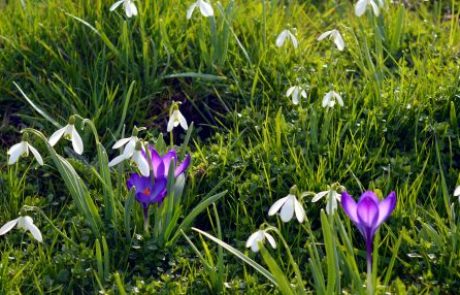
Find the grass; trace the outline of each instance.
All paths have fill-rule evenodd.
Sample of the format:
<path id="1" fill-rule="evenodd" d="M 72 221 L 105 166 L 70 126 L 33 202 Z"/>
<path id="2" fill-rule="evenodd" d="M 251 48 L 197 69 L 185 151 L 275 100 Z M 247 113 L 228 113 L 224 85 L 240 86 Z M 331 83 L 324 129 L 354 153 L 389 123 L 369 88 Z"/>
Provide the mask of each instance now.
<path id="1" fill-rule="evenodd" d="M 389 4 L 378 18 L 369 13 L 357 19 L 350 1 L 232 1 L 212 2 L 216 18 L 203 18 L 197 10 L 188 22 L 184 13 L 192 1 L 136 1 L 140 15 L 127 20 L 121 8 L 111 13 L 109 1 L 38 0 L 34 1 L 8 1 L 0 13 L 0 197 L 0 223 L 13 219 L 24 204 L 41 208 L 52 224 L 36 211 L 31 213 L 45 238 L 45 244 L 34 243 L 29 235 L 16 230 L 1 238 L 0 294 L 41 294 L 148 293 L 287 293 L 289 284 L 314 293 L 365 292 L 365 243 L 341 210 L 330 220 L 322 212 L 325 202 L 311 203 L 308 196 L 303 200 L 308 220 L 301 226 L 266 215 L 275 200 L 286 196 L 294 183 L 302 191 L 320 192 L 337 181 L 357 198 L 363 188 L 377 190 L 383 197 L 395 189 L 399 200 L 395 212 L 380 230 L 374 252 L 374 278 L 378 293 L 388 292 L 405 294 L 454 293 L 460 286 L 460 260 L 458 202 L 451 194 L 460 179 L 459 94 L 459 4 L 455 1 Z M 120 169 L 111 175 L 99 170 L 101 146 L 112 156 L 116 155 L 108 148 L 136 125 L 149 128 L 144 137 L 155 140 L 166 128 L 171 101 L 182 101 L 181 110 L 189 122 L 195 122 L 189 145 L 193 159 L 179 217 L 181 221 L 206 197 L 227 189 L 228 193 L 196 217 L 193 226 L 211 234 L 276 274 L 279 287 L 216 243 L 194 231 L 184 230 L 173 247 L 162 246 L 142 233 L 140 206 L 131 203 L 132 213 L 127 213 L 129 196 L 124 185 L 127 176 Z M 38 129 L 48 136 L 75 113 L 94 122 L 97 141 L 88 129 L 82 132 L 86 150 L 81 158 L 62 146 L 56 148 L 83 177 L 88 197 L 99 212 L 102 234 L 95 234 L 82 215 L 76 195 L 67 189 L 50 156 L 45 157 L 46 166 L 38 167 L 32 159 L 7 167 L 6 149 L 20 140 L 20 130 L 28 126 Z M 245 250 L 245 241 L 262 223 L 277 227 L 293 255 L 288 259 L 283 245 L 256 255 Z M 115 222 L 114 228 L 106 227 L 107 192 L 92 169 L 113 183 L 116 216 L 128 216 Z M 332 42 L 315 40 L 322 32 L 335 28 L 339 29 L 347 44 L 344 52 L 337 51 Z M 284 28 L 296 28 L 300 48 L 285 44 L 281 49 L 275 46 L 275 38 Z M 284 95 L 290 85 L 306 84 L 308 96 L 297 107 Z M 326 110 L 320 106 L 324 94 L 333 89 L 342 95 L 345 106 Z M 185 133 L 176 129 L 173 134 L 176 143 L 186 139 Z M 124 226 L 129 220 L 131 236 L 125 238 Z M 45 150 L 45 144 L 37 141 L 37 148 Z M 26 101 L 26 95 L 36 108 Z"/>

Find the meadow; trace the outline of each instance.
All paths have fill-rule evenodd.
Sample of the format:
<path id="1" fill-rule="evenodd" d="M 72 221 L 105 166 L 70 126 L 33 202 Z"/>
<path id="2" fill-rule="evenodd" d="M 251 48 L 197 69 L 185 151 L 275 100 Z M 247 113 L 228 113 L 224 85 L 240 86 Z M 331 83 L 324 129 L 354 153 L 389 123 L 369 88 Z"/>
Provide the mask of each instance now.
<path id="1" fill-rule="evenodd" d="M 134 0 L 0 0 L 0 294 L 456 294 L 460 287 L 460 127 L 460 2 L 453 0 L 436 1 L 332 0 Z"/>

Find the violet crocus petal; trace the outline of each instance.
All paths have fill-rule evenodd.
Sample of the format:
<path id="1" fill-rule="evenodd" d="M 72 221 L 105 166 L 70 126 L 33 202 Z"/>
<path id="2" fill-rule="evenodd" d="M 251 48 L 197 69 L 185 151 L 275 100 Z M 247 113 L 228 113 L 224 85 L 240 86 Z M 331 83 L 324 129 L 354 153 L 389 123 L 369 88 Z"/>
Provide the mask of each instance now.
<path id="1" fill-rule="evenodd" d="M 158 178 L 160 179 L 155 179 L 155 182 L 153 186 L 153 189 L 150 196 L 149 203 L 161 203 L 166 195 L 167 178 Z"/>
<path id="2" fill-rule="evenodd" d="M 168 177 L 169 169 L 172 160 L 174 160 L 174 165 L 172 166 L 175 166 L 176 156 L 176 151 L 173 149 L 172 149 L 166 153 L 166 154 L 162 156 L 162 161 L 164 164 L 164 174 L 167 178 Z"/>
<path id="3" fill-rule="evenodd" d="M 361 195 L 360 200 L 364 198 L 371 198 L 377 205 L 380 201 L 376 194 L 372 191 L 366 191 Z"/>
<path id="4" fill-rule="evenodd" d="M 162 161 L 161 157 L 155 149 L 151 147 L 149 147 L 149 149 L 151 156 L 151 160 L 153 167 L 154 175 L 155 177 L 159 177 L 160 175 L 157 174 L 158 169 Z"/>
<path id="5" fill-rule="evenodd" d="M 141 176 L 136 173 L 133 173 L 127 181 L 126 183 L 128 190 L 131 190 L 133 186 L 134 187 L 137 182 L 139 177 Z"/>
<path id="6" fill-rule="evenodd" d="M 175 177 L 177 177 L 181 174 L 187 169 L 190 164 L 191 160 L 191 158 L 190 154 L 187 154 L 185 158 L 180 165 L 175 168 Z"/>
<path id="7" fill-rule="evenodd" d="M 153 188 L 152 185 L 150 177 L 144 177 L 140 175 L 136 174 L 132 174 L 130 178 L 129 178 L 127 182 L 128 190 L 135 186 L 135 192 L 136 200 L 141 203 L 145 206 L 148 206 L 150 203 L 151 197 L 154 190 L 154 186 Z"/>
<path id="8" fill-rule="evenodd" d="M 378 226 L 377 222 L 379 215 L 379 210 L 378 203 L 375 202 L 372 197 L 364 194 L 360 199 L 357 205 L 357 216 L 359 221 L 358 226 L 360 227 L 364 234 L 366 241 L 372 240 L 373 235 Z"/>
<path id="9" fill-rule="evenodd" d="M 353 198 L 346 192 L 342 192 L 341 199 L 341 204 L 344 211 L 347 215 L 355 224 L 359 224 L 359 222 L 357 212 L 357 205 Z"/>
<path id="10" fill-rule="evenodd" d="M 156 171 L 155 180 L 162 178 L 167 179 L 167 174 L 165 172 L 165 167 L 166 167 L 164 163 L 162 162 L 160 162 L 158 166 L 155 171 Z"/>
<path id="11" fill-rule="evenodd" d="M 386 220 L 391 214 L 395 208 L 396 206 L 396 194 L 393 190 L 386 198 L 380 202 L 378 206 L 379 208 L 379 215 L 377 223 L 377 227 L 378 226 Z"/>
<path id="12" fill-rule="evenodd" d="M 145 188 L 151 185 L 150 181 L 150 177 L 144 177 L 136 173 L 133 173 L 127 181 L 127 186 L 129 190 L 135 187 L 136 193 L 139 192 L 143 191 Z"/>

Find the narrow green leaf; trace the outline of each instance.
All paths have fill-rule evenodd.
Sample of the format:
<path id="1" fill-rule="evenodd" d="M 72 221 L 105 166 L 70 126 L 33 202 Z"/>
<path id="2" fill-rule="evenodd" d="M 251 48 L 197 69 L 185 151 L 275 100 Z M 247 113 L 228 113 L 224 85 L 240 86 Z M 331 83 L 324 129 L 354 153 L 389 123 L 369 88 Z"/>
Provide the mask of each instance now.
<path id="1" fill-rule="evenodd" d="M 223 191 L 223 192 L 213 195 L 204 200 L 200 203 L 186 216 L 182 222 L 177 228 L 174 235 L 170 241 L 169 240 L 168 244 L 173 244 L 174 242 L 178 237 L 180 233 L 180 230 L 184 230 L 188 228 L 197 216 L 206 208 L 211 204 L 217 201 L 227 193 L 227 191 Z"/>
<path id="2" fill-rule="evenodd" d="M 273 283 L 273 284 L 278 285 L 277 281 L 274 277 L 269 271 L 259 264 L 245 255 L 241 252 L 233 247 L 211 235 L 207 233 L 196 228 L 192 228 L 192 230 L 196 231 L 219 245 L 234 255 L 238 258 L 252 267 L 257 271 L 260 273 Z"/>
<path id="3" fill-rule="evenodd" d="M 263 258 L 274 278 L 277 282 L 278 287 L 280 291 L 283 295 L 294 295 L 294 293 L 290 285 L 290 283 L 286 276 L 285 277 L 284 271 L 280 268 L 276 262 L 263 245 L 261 245 L 260 250 L 260 252 Z"/>

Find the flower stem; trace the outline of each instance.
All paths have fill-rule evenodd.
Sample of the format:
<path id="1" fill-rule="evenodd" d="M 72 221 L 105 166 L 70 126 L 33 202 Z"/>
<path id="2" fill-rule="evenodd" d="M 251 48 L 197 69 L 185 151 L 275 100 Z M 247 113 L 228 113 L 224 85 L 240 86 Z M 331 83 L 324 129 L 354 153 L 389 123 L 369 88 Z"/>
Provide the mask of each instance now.
<path id="1" fill-rule="evenodd" d="M 144 225 L 144 233 L 146 234 L 148 233 L 149 225 L 149 215 L 148 211 L 149 207 L 148 206 L 144 206 L 143 209 Z"/>
<path id="2" fill-rule="evenodd" d="M 371 238 L 370 241 L 366 241 L 367 262 L 367 292 L 369 295 L 373 295 L 375 293 L 373 293 L 372 274 L 372 244 L 373 242 Z"/>

